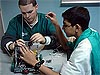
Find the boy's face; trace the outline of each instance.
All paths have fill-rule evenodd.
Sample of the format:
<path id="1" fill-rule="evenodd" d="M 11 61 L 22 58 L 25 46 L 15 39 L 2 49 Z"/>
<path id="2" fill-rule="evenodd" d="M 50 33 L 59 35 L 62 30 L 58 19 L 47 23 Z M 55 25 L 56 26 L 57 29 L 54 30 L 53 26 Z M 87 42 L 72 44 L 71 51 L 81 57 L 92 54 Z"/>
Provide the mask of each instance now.
<path id="1" fill-rule="evenodd" d="M 70 22 L 68 22 L 65 18 L 63 21 L 63 27 L 62 28 L 66 34 L 66 36 L 71 37 L 69 36 L 74 36 L 75 34 L 75 26 L 72 26 Z"/>
<path id="2" fill-rule="evenodd" d="M 31 4 L 33 3 L 23 6 L 21 5 L 19 6 L 23 16 L 26 21 L 30 24 L 34 23 L 36 20 L 37 13 L 38 5 L 34 6 Z"/>

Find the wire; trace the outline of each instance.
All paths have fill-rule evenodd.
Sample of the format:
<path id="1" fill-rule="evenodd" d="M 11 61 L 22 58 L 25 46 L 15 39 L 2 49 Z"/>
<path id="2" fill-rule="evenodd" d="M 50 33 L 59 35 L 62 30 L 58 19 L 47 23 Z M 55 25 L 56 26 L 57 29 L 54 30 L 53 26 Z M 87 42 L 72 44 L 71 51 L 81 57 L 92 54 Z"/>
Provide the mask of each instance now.
<path id="1" fill-rule="evenodd" d="M 24 35 L 23 30 L 23 14 L 22 16 L 22 40 Z"/>

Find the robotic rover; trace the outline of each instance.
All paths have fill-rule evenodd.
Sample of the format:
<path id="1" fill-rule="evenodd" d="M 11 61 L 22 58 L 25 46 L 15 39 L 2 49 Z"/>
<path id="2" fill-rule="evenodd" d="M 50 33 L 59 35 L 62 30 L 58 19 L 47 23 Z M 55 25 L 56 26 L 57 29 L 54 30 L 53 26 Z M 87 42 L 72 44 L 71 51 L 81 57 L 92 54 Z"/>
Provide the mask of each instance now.
<path id="1" fill-rule="evenodd" d="M 14 56 L 13 61 L 11 65 L 11 72 L 18 73 L 26 74 L 31 73 L 35 74 L 39 73 L 39 70 L 37 70 L 33 67 L 25 62 L 21 59 L 20 58 L 21 52 L 20 51 L 20 47 L 17 45 L 16 44 L 14 51 Z M 31 42 L 28 42 L 28 43 L 29 48 L 32 44 Z M 41 56 L 39 57 L 35 57 L 38 58 L 40 60 L 42 60 Z"/>

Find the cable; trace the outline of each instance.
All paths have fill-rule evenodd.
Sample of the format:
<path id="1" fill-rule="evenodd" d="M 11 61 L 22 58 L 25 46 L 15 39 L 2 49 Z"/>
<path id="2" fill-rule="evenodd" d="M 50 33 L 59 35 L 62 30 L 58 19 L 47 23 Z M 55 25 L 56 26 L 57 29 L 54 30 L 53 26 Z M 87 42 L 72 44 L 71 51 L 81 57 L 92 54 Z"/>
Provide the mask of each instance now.
<path id="1" fill-rule="evenodd" d="M 24 35 L 23 30 L 23 14 L 22 16 L 22 40 Z"/>

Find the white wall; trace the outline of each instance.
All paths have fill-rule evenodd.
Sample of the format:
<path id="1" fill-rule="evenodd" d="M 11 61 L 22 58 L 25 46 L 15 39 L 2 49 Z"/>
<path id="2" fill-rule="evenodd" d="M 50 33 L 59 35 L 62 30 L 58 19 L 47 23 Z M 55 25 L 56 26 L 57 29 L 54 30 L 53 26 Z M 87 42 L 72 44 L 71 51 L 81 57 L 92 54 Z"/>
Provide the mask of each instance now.
<path id="1" fill-rule="evenodd" d="M 41 12 L 46 13 L 50 11 L 52 11 L 56 13 L 57 17 L 58 20 L 60 25 L 62 26 L 62 15 L 61 17 L 62 12 L 69 8 L 70 7 L 72 6 L 70 6 L 60 7 L 60 1 L 62 0 L 37 0 L 38 4 L 39 4 L 39 8 L 38 11 Z M 9 20 L 19 13 L 20 13 L 18 6 L 18 2 L 17 4 L 18 0 L 1 0 L 1 5 L 3 13 L 2 12 L 3 16 L 5 29 L 5 31 L 8 25 Z M 95 29 L 100 33 L 100 5 L 98 6 L 84 6 L 88 8 L 91 16 L 90 24 L 90 28 L 91 27 Z"/>

